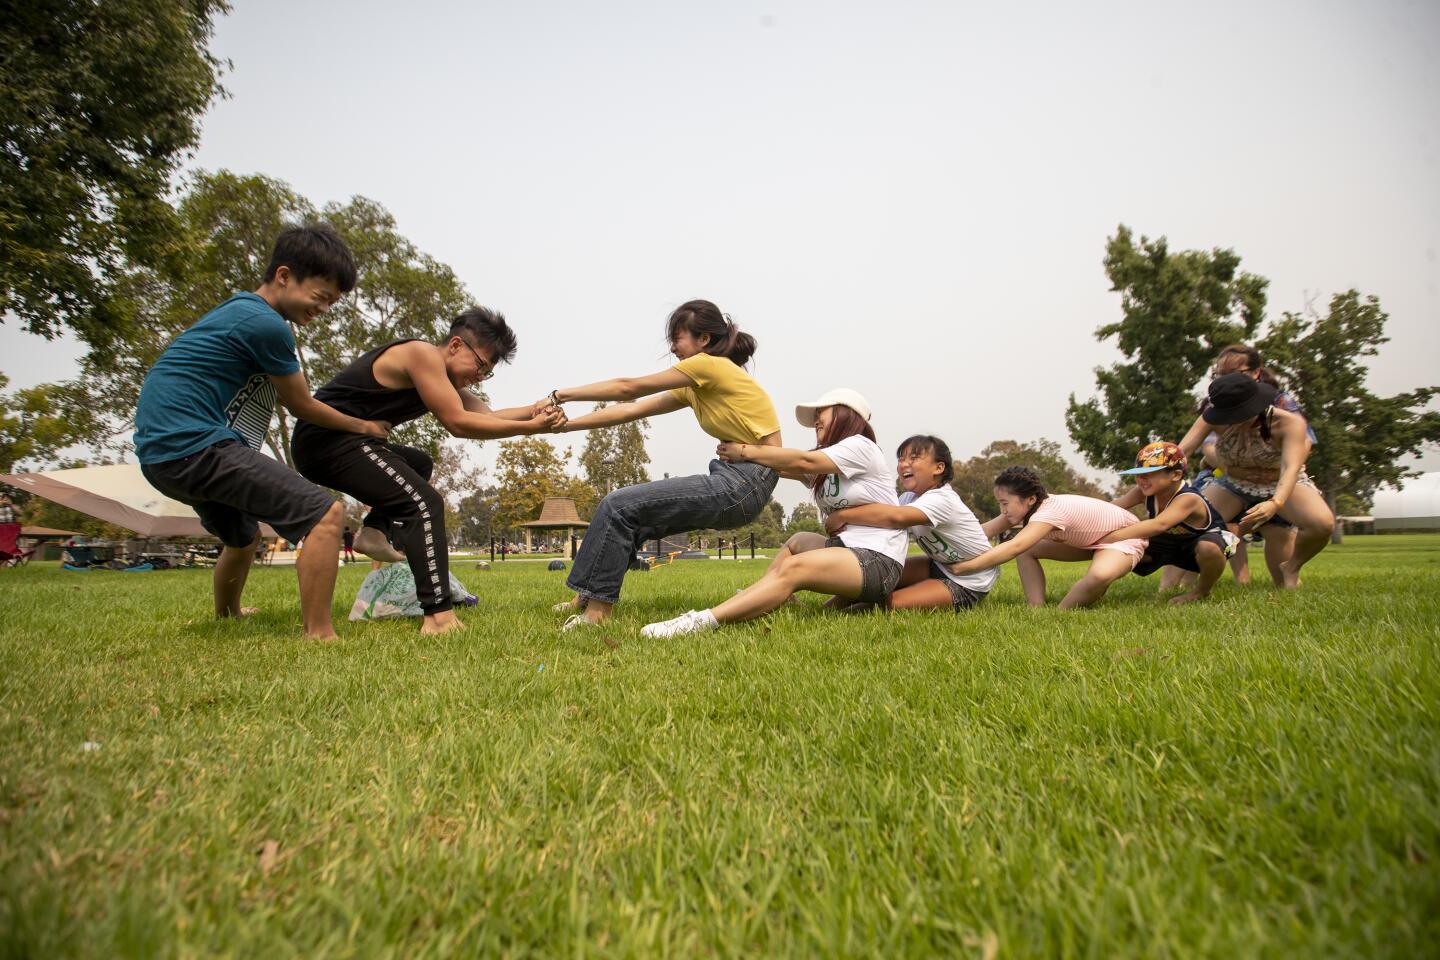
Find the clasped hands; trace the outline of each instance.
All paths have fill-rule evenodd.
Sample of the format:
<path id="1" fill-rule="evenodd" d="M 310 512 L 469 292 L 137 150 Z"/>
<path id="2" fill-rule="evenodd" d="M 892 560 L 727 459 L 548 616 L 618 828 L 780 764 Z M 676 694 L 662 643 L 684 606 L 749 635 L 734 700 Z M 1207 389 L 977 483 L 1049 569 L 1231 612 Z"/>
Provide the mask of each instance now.
<path id="1" fill-rule="evenodd" d="M 542 421 L 537 426 L 544 427 L 539 432 L 562 432 L 568 423 L 568 418 L 562 406 L 554 401 L 551 396 L 547 395 L 534 403 L 531 408 L 531 421 Z"/>

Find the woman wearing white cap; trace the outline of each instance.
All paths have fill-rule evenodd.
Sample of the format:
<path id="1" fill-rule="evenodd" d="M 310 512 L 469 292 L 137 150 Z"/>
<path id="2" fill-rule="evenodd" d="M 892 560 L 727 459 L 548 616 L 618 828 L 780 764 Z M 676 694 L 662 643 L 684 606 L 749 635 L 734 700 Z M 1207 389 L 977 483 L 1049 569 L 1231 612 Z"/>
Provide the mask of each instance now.
<path id="1" fill-rule="evenodd" d="M 712 302 L 694 299 L 671 313 L 665 330 L 676 364 L 649 376 L 614 379 L 551 391 L 548 400 L 556 405 L 572 400 L 626 400 L 568 421 L 567 431 L 605 427 L 690 408 L 704 431 L 719 440 L 742 442 L 751 449 L 781 443 L 779 420 L 768 394 L 743 368 L 757 348 L 753 337 L 742 332 Z M 629 566 L 643 542 L 699 528 L 731 529 L 751 523 L 767 505 L 779 477 L 765 466 L 714 460 L 706 474 L 660 480 L 621 488 L 606 496 L 594 513 L 567 582 L 576 597 L 555 607 L 571 613 L 562 630 L 608 622 Z"/>
<path id="2" fill-rule="evenodd" d="M 851 525 L 829 540 L 818 534 L 797 534 L 780 550 L 761 580 L 710 610 L 690 611 L 671 620 L 648 625 L 641 630 L 644 636 L 663 637 L 693 633 L 760 617 L 776 609 L 799 590 L 811 590 L 859 601 L 882 603 L 901 578 L 909 542 L 904 530 Z M 896 477 L 869 424 L 870 406 L 858 392 L 841 387 L 795 409 L 798 422 L 817 431 L 817 447 L 811 451 L 733 442 L 719 444 L 717 453 L 725 462 L 758 464 L 810 485 L 822 517 L 838 509 L 873 503 L 896 506 Z"/>

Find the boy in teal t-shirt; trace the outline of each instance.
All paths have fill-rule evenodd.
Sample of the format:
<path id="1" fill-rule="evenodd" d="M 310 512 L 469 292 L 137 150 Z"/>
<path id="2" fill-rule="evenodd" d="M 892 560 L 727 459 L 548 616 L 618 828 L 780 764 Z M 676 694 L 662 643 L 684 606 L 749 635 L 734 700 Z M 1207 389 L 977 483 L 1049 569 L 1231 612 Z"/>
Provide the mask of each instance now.
<path id="1" fill-rule="evenodd" d="M 271 423 L 277 397 L 294 415 L 337 431 L 387 437 L 389 425 L 350 417 L 313 398 L 300 367 L 294 338 L 287 321 L 303 325 L 318 317 L 356 283 L 354 258 L 333 228 L 323 224 L 286 229 L 278 238 L 262 283 L 253 293 L 237 293 L 174 339 L 147 374 L 136 408 L 134 444 L 144 477 L 161 493 L 192 506 L 206 529 L 225 544 L 214 574 L 216 616 L 243 616 L 240 598 L 253 559 L 261 521 L 290 542 L 307 541 L 297 566 L 305 635 L 319 640 L 335 636 L 331 611 L 343 517 L 342 506 L 331 494 L 260 451 Z"/>

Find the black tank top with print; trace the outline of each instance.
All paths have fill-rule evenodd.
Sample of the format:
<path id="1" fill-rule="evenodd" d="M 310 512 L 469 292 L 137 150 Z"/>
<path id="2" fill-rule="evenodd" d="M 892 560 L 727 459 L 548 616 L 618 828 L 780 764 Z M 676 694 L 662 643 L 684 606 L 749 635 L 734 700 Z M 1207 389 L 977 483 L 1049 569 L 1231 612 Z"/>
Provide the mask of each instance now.
<path id="1" fill-rule="evenodd" d="M 375 360 L 384 352 L 394 346 L 409 342 L 414 338 L 390 341 L 373 349 L 353 361 L 314 394 L 316 398 L 347 415 L 366 420 L 382 420 L 396 426 L 423 416 L 429 411 L 415 388 L 394 389 L 381 385 L 374 376 L 373 367 Z M 305 431 L 325 429 L 303 420 L 296 426 L 296 439 Z"/>

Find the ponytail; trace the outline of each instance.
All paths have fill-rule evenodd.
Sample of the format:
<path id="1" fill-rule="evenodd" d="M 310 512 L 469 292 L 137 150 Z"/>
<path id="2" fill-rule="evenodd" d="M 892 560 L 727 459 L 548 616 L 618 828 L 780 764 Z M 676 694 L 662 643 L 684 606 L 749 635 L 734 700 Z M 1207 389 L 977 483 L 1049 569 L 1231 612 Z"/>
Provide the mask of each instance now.
<path id="1" fill-rule="evenodd" d="M 713 303 L 705 300 L 691 300 L 672 311 L 667 323 L 667 339 L 673 340 L 682 328 L 698 339 L 703 335 L 710 338 L 702 350 L 708 354 L 727 358 L 738 366 L 746 366 L 757 348 L 756 338 L 739 330 L 738 326 Z"/>

